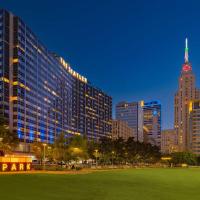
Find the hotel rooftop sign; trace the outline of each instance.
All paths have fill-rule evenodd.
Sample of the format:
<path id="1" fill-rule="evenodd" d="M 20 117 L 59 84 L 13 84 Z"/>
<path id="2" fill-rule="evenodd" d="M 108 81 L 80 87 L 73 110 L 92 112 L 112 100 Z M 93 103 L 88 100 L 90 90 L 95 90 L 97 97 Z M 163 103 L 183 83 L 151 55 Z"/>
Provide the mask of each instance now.
<path id="1" fill-rule="evenodd" d="M 22 157 L 10 156 L 6 156 L 4 157 L 0 157 L 0 172 L 17 171 L 30 171 L 31 169 L 32 160 L 31 157 Z"/>

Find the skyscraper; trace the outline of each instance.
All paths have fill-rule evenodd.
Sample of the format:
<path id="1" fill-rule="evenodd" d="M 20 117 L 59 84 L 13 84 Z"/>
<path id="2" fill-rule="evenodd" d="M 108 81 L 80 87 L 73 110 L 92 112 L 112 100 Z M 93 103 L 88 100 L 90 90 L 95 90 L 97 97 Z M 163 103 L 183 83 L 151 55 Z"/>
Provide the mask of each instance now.
<path id="1" fill-rule="evenodd" d="M 133 130 L 133 136 L 137 141 L 139 138 L 139 131 L 141 131 L 143 130 L 142 126 L 144 125 L 140 122 L 142 121 L 141 115 L 142 117 L 142 111 L 141 107 L 142 103 L 140 102 L 130 102 L 130 103 L 123 101 L 125 102 L 121 102 L 116 105 L 116 119 L 119 120 L 127 122 L 129 127 L 131 127 Z"/>
<path id="2" fill-rule="evenodd" d="M 177 132 L 178 137 L 178 141 L 179 151 L 184 151 L 189 150 L 189 111 L 188 106 L 190 101 L 199 98 L 199 91 L 195 86 L 195 77 L 192 70 L 192 66 L 190 62 L 189 63 L 188 48 L 188 42 L 186 37 L 185 44 L 185 54 L 184 63 L 182 67 L 181 74 L 179 78 L 179 81 L 178 90 L 175 95 L 174 102 L 174 110 L 175 114 L 174 119 L 174 125 Z"/>
<path id="3" fill-rule="evenodd" d="M 93 86 L 85 77 L 74 71 L 68 63 L 62 58 L 54 53 L 52 53 L 45 47 L 31 30 L 20 18 L 5 10 L 0 9 L 0 111 L 6 118 L 10 128 L 17 133 L 20 140 L 25 142 L 31 142 L 35 140 L 48 143 L 52 143 L 60 132 L 64 132 L 67 135 L 85 135 L 90 139 L 97 139 L 102 136 L 107 136 L 111 137 L 112 117 L 112 98 L 101 90 Z"/>
<path id="4" fill-rule="evenodd" d="M 199 155 L 200 153 L 200 99 L 196 100 L 194 100 L 190 101 L 189 106 L 189 143 L 189 147 L 190 151 L 194 153 Z"/>
<path id="5" fill-rule="evenodd" d="M 143 111 L 143 122 L 144 132 L 143 134 L 144 142 L 150 143 L 159 147 L 161 146 L 161 104 L 157 101 L 153 101 L 145 103 L 144 102 Z"/>
<path id="6" fill-rule="evenodd" d="M 161 128 L 161 105 L 158 101 L 154 101 L 148 102 L 141 101 L 137 102 L 133 102 L 129 103 L 125 102 L 121 102 L 116 105 L 116 119 L 119 120 L 127 122 L 130 127 L 134 130 L 134 137 L 136 141 L 144 142 L 153 144 L 152 145 L 160 146 Z"/>

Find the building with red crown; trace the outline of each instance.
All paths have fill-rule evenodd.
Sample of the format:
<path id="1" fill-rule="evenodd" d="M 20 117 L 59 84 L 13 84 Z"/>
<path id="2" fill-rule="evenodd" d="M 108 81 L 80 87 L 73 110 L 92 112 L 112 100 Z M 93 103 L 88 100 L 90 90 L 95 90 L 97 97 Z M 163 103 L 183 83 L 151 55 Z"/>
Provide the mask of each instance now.
<path id="1" fill-rule="evenodd" d="M 196 88 L 195 83 L 195 76 L 192 70 L 192 66 L 190 62 L 189 63 L 188 48 L 188 41 L 186 37 L 185 44 L 185 61 L 183 65 L 182 66 L 181 74 L 179 78 L 179 83 L 177 92 L 175 93 L 174 104 L 174 127 L 177 133 L 179 151 L 186 151 L 190 150 L 190 136 L 189 117 L 189 105 L 190 101 L 197 99 L 199 99 L 200 95 L 200 91 Z"/>

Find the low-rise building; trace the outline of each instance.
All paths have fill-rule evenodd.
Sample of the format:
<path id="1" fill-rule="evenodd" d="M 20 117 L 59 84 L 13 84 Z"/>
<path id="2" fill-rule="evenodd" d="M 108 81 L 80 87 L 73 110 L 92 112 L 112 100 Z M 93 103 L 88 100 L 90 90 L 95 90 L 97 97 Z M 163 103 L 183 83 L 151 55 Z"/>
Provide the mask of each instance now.
<path id="1" fill-rule="evenodd" d="M 120 120 L 113 120 L 112 123 L 112 139 L 117 139 L 121 137 L 122 138 L 125 140 L 126 140 L 130 137 L 133 137 L 134 133 L 134 131 L 130 126 L 129 128 L 128 123 Z"/>
<path id="2" fill-rule="evenodd" d="M 178 142 L 177 133 L 175 129 L 166 129 L 161 132 L 161 152 L 166 154 L 174 152 L 177 152 L 178 150 Z"/>

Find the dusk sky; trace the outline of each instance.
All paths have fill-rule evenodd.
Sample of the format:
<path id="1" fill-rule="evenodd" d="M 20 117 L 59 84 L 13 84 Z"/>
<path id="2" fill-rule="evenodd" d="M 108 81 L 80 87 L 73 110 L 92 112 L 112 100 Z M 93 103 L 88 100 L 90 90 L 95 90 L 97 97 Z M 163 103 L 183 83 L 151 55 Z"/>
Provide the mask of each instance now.
<path id="1" fill-rule="evenodd" d="M 123 100 L 130 101 L 134 101 L 143 100 L 147 101 L 154 100 L 159 100 L 162 105 L 162 124 L 163 128 L 172 128 L 174 115 L 173 110 L 173 102 L 174 94 L 178 86 L 178 79 L 184 59 L 184 43 L 185 37 L 188 37 L 189 43 L 189 59 L 193 67 L 197 82 L 197 88 L 200 84 L 200 2 L 189 0 L 172 1 L 168 0 L 164 1 L 156 0 L 147 1 L 141 0 L 78 0 L 59 0 L 55 1 L 47 0 L 0 0 L 0 7 L 7 9 L 22 18 L 25 23 L 29 26 L 47 48 L 52 51 L 57 53 L 70 63 L 73 69 L 85 76 L 96 86 L 100 88 L 112 97 L 114 106 L 118 102 Z"/>

